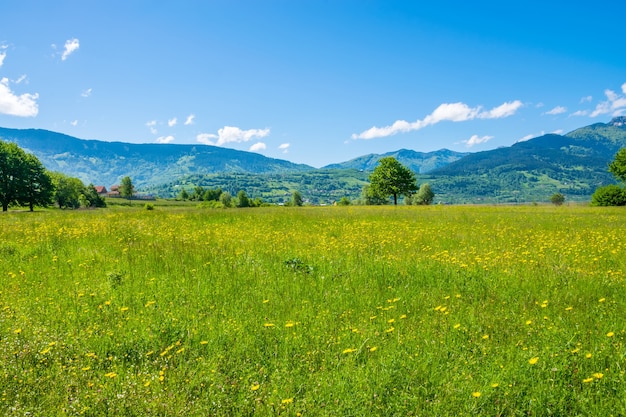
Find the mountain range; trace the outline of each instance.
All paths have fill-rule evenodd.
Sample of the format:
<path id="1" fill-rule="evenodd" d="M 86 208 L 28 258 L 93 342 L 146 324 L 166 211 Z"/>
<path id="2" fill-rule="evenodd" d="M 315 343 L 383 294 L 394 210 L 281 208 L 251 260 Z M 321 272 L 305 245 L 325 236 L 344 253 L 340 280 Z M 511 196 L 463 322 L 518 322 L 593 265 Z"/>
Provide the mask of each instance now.
<path id="1" fill-rule="evenodd" d="M 254 153 L 207 145 L 137 144 L 80 139 L 47 130 L 0 128 L 0 139 L 15 142 L 26 151 L 36 155 L 47 169 L 79 178 L 86 184 L 111 186 L 118 183 L 122 177 L 129 175 L 137 187 L 165 197 L 173 197 L 182 187 L 189 188 L 199 185 L 206 187 L 219 187 L 234 193 L 241 189 L 253 196 L 259 196 L 271 201 L 279 201 L 296 188 L 311 202 L 330 202 L 343 196 L 357 198 L 363 185 L 367 184 L 367 176 L 375 167 L 379 159 L 385 156 L 392 156 L 416 173 L 420 183 L 429 182 L 438 202 L 491 202 L 546 201 L 553 192 L 561 192 L 571 200 L 588 200 L 596 187 L 615 182 L 606 168 L 619 149 L 626 146 L 626 117 L 621 116 L 606 123 L 598 123 L 575 130 L 564 135 L 549 134 L 509 146 L 481 152 L 463 153 L 445 149 L 427 153 L 404 149 L 383 154 L 372 154 L 317 169 L 310 166 L 267 157 Z"/>

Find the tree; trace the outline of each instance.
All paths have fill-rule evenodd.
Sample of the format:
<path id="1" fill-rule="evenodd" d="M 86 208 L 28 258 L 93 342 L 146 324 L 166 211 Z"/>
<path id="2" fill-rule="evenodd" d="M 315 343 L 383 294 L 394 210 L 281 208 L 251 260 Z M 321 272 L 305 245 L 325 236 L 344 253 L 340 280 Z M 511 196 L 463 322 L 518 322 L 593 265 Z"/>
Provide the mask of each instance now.
<path id="1" fill-rule="evenodd" d="M 290 205 L 295 207 L 298 206 L 302 206 L 304 202 L 302 195 L 299 191 L 298 192 L 297 190 L 293 192 L 291 198 L 291 203 Z"/>
<path id="2" fill-rule="evenodd" d="M 53 202 L 54 188 L 51 177 L 38 159 L 33 154 L 25 154 L 23 162 L 24 174 L 24 183 L 19 191 L 18 202 L 21 204 L 28 204 L 30 212 L 34 211 L 34 205 L 46 207 Z"/>
<path id="3" fill-rule="evenodd" d="M 87 207 L 94 207 L 101 208 L 106 207 L 106 202 L 103 197 L 99 195 L 94 185 L 90 184 L 84 188 L 83 192 L 83 196 L 84 196 L 87 203 Z"/>
<path id="4" fill-rule="evenodd" d="M 126 176 L 122 178 L 121 184 L 119 188 L 120 196 L 128 199 L 130 204 L 130 200 L 132 199 L 134 192 L 134 186 L 133 186 L 131 178 L 128 176 Z"/>
<path id="5" fill-rule="evenodd" d="M 428 205 L 432 204 L 435 195 L 431 188 L 429 184 L 425 183 L 420 186 L 419 190 L 416 195 L 412 199 L 414 204 L 419 205 Z"/>
<path id="6" fill-rule="evenodd" d="M 225 208 L 226 207 L 232 207 L 232 195 L 228 192 L 222 192 L 220 195 L 219 200 Z"/>
<path id="7" fill-rule="evenodd" d="M 7 211 L 10 204 L 28 205 L 32 212 L 35 205 L 40 205 L 44 206 L 50 204 L 53 191 L 53 186 L 50 177 L 41 163 L 34 155 L 24 152 L 17 144 L 0 141 L 0 201 L 3 211 Z"/>
<path id="8" fill-rule="evenodd" d="M 251 202 L 249 198 L 244 190 L 240 190 L 237 195 L 237 198 L 236 207 L 241 208 L 249 207 L 251 206 Z"/>
<path id="9" fill-rule="evenodd" d="M 626 148 L 621 148 L 617 153 L 613 161 L 609 165 L 609 171 L 619 180 L 626 183 Z"/>
<path id="10" fill-rule="evenodd" d="M 393 157 L 385 157 L 380 159 L 378 165 L 369 176 L 370 188 L 374 195 L 383 196 L 393 196 L 394 205 L 397 205 L 398 195 L 403 195 L 409 197 L 417 190 L 417 186 L 415 174 L 409 169 L 404 166 Z"/>
<path id="11" fill-rule="evenodd" d="M 76 208 L 80 207 L 80 197 L 83 193 L 85 187 L 81 180 L 77 178 L 70 177 L 64 174 L 58 172 L 54 172 L 49 175 L 51 175 L 55 190 L 53 199 L 58 204 L 59 208 Z"/>
<path id="12" fill-rule="evenodd" d="M 563 194 L 559 193 L 556 193 L 552 195 L 550 199 L 551 203 L 557 206 L 558 206 L 562 205 L 565 201 L 565 197 Z"/>
<path id="13" fill-rule="evenodd" d="M 14 143 L 0 141 L 0 201 L 2 205 L 2 210 L 7 211 L 10 204 L 17 202 L 17 198 L 19 190 L 19 185 L 20 177 L 19 173 L 20 162 L 24 157 L 24 152 Z"/>

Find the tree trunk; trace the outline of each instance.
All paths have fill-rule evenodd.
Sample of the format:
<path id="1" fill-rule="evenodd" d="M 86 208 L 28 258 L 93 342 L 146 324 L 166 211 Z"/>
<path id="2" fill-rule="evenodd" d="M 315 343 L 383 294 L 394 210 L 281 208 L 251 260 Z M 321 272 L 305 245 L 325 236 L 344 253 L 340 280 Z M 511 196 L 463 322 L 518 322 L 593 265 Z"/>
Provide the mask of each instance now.
<path id="1" fill-rule="evenodd" d="M 32 202 L 30 202 L 29 206 L 30 212 L 33 212 L 34 211 L 34 207 Z"/>
<path id="2" fill-rule="evenodd" d="M 8 211 L 8 203 L 4 203 L 3 201 L 2 206 L 2 211 L 4 212 Z"/>
<path id="3" fill-rule="evenodd" d="M 394 205 L 397 205 L 397 194 L 394 193 L 393 195 L 394 199 Z"/>

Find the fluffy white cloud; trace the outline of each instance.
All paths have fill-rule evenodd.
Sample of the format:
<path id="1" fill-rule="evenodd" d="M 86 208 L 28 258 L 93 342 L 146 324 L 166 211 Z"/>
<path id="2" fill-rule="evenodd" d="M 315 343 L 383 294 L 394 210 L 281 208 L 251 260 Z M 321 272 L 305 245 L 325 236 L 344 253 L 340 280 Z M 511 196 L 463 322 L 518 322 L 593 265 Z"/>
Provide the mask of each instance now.
<path id="1" fill-rule="evenodd" d="M 579 110 L 569 115 L 572 116 L 586 116 L 590 113 L 586 110 Z"/>
<path id="2" fill-rule="evenodd" d="M 290 143 L 284 143 L 280 145 L 279 144 L 278 149 L 282 151 L 283 154 L 289 153 L 288 152 L 290 145 Z"/>
<path id="3" fill-rule="evenodd" d="M 75 127 L 76 126 L 78 125 L 78 120 L 73 120 L 75 121 L 70 122 L 71 125 Z"/>
<path id="4" fill-rule="evenodd" d="M 595 110 L 590 113 L 590 117 L 596 117 L 600 115 L 607 114 L 611 113 L 614 117 L 622 114 L 626 109 L 626 96 L 621 96 L 613 91 L 608 89 L 604 92 L 607 100 L 600 103 L 596 106 Z M 622 92 L 626 93 L 626 83 L 622 85 Z"/>
<path id="5" fill-rule="evenodd" d="M 409 122 L 404 120 L 398 120 L 391 125 L 383 127 L 373 127 L 359 134 L 352 134 L 352 139 L 371 139 L 381 137 L 386 137 L 400 133 L 404 133 L 421 129 L 427 126 L 433 125 L 444 121 L 461 122 L 476 119 L 494 119 L 508 117 L 514 114 L 523 105 L 521 101 L 516 100 L 511 102 L 507 102 L 490 110 L 483 111 L 481 106 L 475 107 L 470 107 L 466 104 L 461 102 L 453 103 L 444 103 L 437 107 L 431 114 L 427 115 L 424 119 L 413 122 Z"/>
<path id="6" fill-rule="evenodd" d="M 184 124 L 185 125 L 190 125 L 194 123 L 195 116 L 194 114 L 190 114 L 187 118 Z"/>
<path id="7" fill-rule="evenodd" d="M 228 143 L 239 143 L 246 142 L 253 139 L 265 137 L 269 135 L 271 129 L 257 129 L 241 130 L 239 127 L 225 126 L 218 130 L 218 134 L 205 134 L 207 133 L 197 135 L 196 141 L 210 145 L 221 146 Z"/>
<path id="8" fill-rule="evenodd" d="M 92 92 L 92 88 L 88 88 L 90 89 L 84 90 L 81 94 L 81 96 L 86 98 L 91 96 Z"/>
<path id="9" fill-rule="evenodd" d="M 0 114 L 3 114 L 16 116 L 27 117 L 36 116 L 38 113 L 38 105 L 36 101 L 38 98 L 38 94 L 30 94 L 26 93 L 21 95 L 17 95 L 12 92 L 9 86 L 9 82 L 8 78 L 2 78 L 0 81 Z"/>
<path id="10" fill-rule="evenodd" d="M 510 117 L 516 113 L 518 109 L 522 107 L 523 103 L 519 100 L 515 100 L 515 101 L 503 103 L 503 104 L 489 111 L 485 112 L 481 112 L 478 117 L 482 119 L 494 119 Z"/>
<path id="11" fill-rule="evenodd" d="M 171 127 L 175 126 L 177 123 L 177 118 L 175 117 L 173 118 L 168 120 L 168 126 Z"/>
<path id="12" fill-rule="evenodd" d="M 472 135 L 470 139 L 463 141 L 465 143 L 467 147 L 471 147 L 479 144 L 484 143 L 494 138 L 492 137 L 494 136 L 484 136 L 480 137 L 477 135 Z"/>
<path id="13" fill-rule="evenodd" d="M 266 148 L 266 144 L 262 142 L 258 142 L 249 147 L 249 151 L 254 152 L 256 152 L 267 149 Z"/>
<path id="14" fill-rule="evenodd" d="M 6 52 L 0 52 L 0 67 L 2 67 L 4 60 L 6 57 Z"/>
<path id="15" fill-rule="evenodd" d="M 167 136 L 163 136 L 156 139 L 155 142 L 161 144 L 166 144 L 171 142 L 175 140 L 175 137 L 171 135 Z"/>
<path id="16" fill-rule="evenodd" d="M 153 120 L 148 122 L 147 121 L 146 125 L 150 130 L 151 133 L 155 135 L 159 133 L 158 132 L 156 128 L 157 122 L 156 120 Z"/>
<path id="17" fill-rule="evenodd" d="M 79 40 L 75 38 L 66 41 L 64 46 L 64 50 L 61 57 L 62 60 L 66 60 L 69 56 L 71 54 L 77 50 L 79 49 Z"/>
<path id="18" fill-rule="evenodd" d="M 567 108 L 566 108 L 562 106 L 559 106 L 555 107 L 549 111 L 548 111 L 543 114 L 550 115 L 556 115 L 564 113 L 567 111 Z"/>
<path id="19" fill-rule="evenodd" d="M 580 102 L 581 104 L 586 102 L 590 102 L 594 99 L 593 98 L 592 96 L 585 96 L 587 97 L 582 97 L 580 100 Z"/>

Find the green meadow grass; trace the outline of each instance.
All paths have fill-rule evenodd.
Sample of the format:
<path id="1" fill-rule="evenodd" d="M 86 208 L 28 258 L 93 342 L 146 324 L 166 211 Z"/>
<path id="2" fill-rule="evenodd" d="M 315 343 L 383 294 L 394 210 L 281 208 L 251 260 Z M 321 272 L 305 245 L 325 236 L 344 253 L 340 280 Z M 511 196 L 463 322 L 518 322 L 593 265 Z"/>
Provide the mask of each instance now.
<path id="1" fill-rule="evenodd" d="M 226 210 L 167 207 L 146 211 L 137 206 L 88 211 L 9 212 L 0 216 L 0 414 L 48 416 L 59 415 L 285 415 L 398 416 L 499 415 L 617 416 L 626 414 L 626 287 L 626 212 L 618 208 L 502 206 L 270 208 Z"/>

